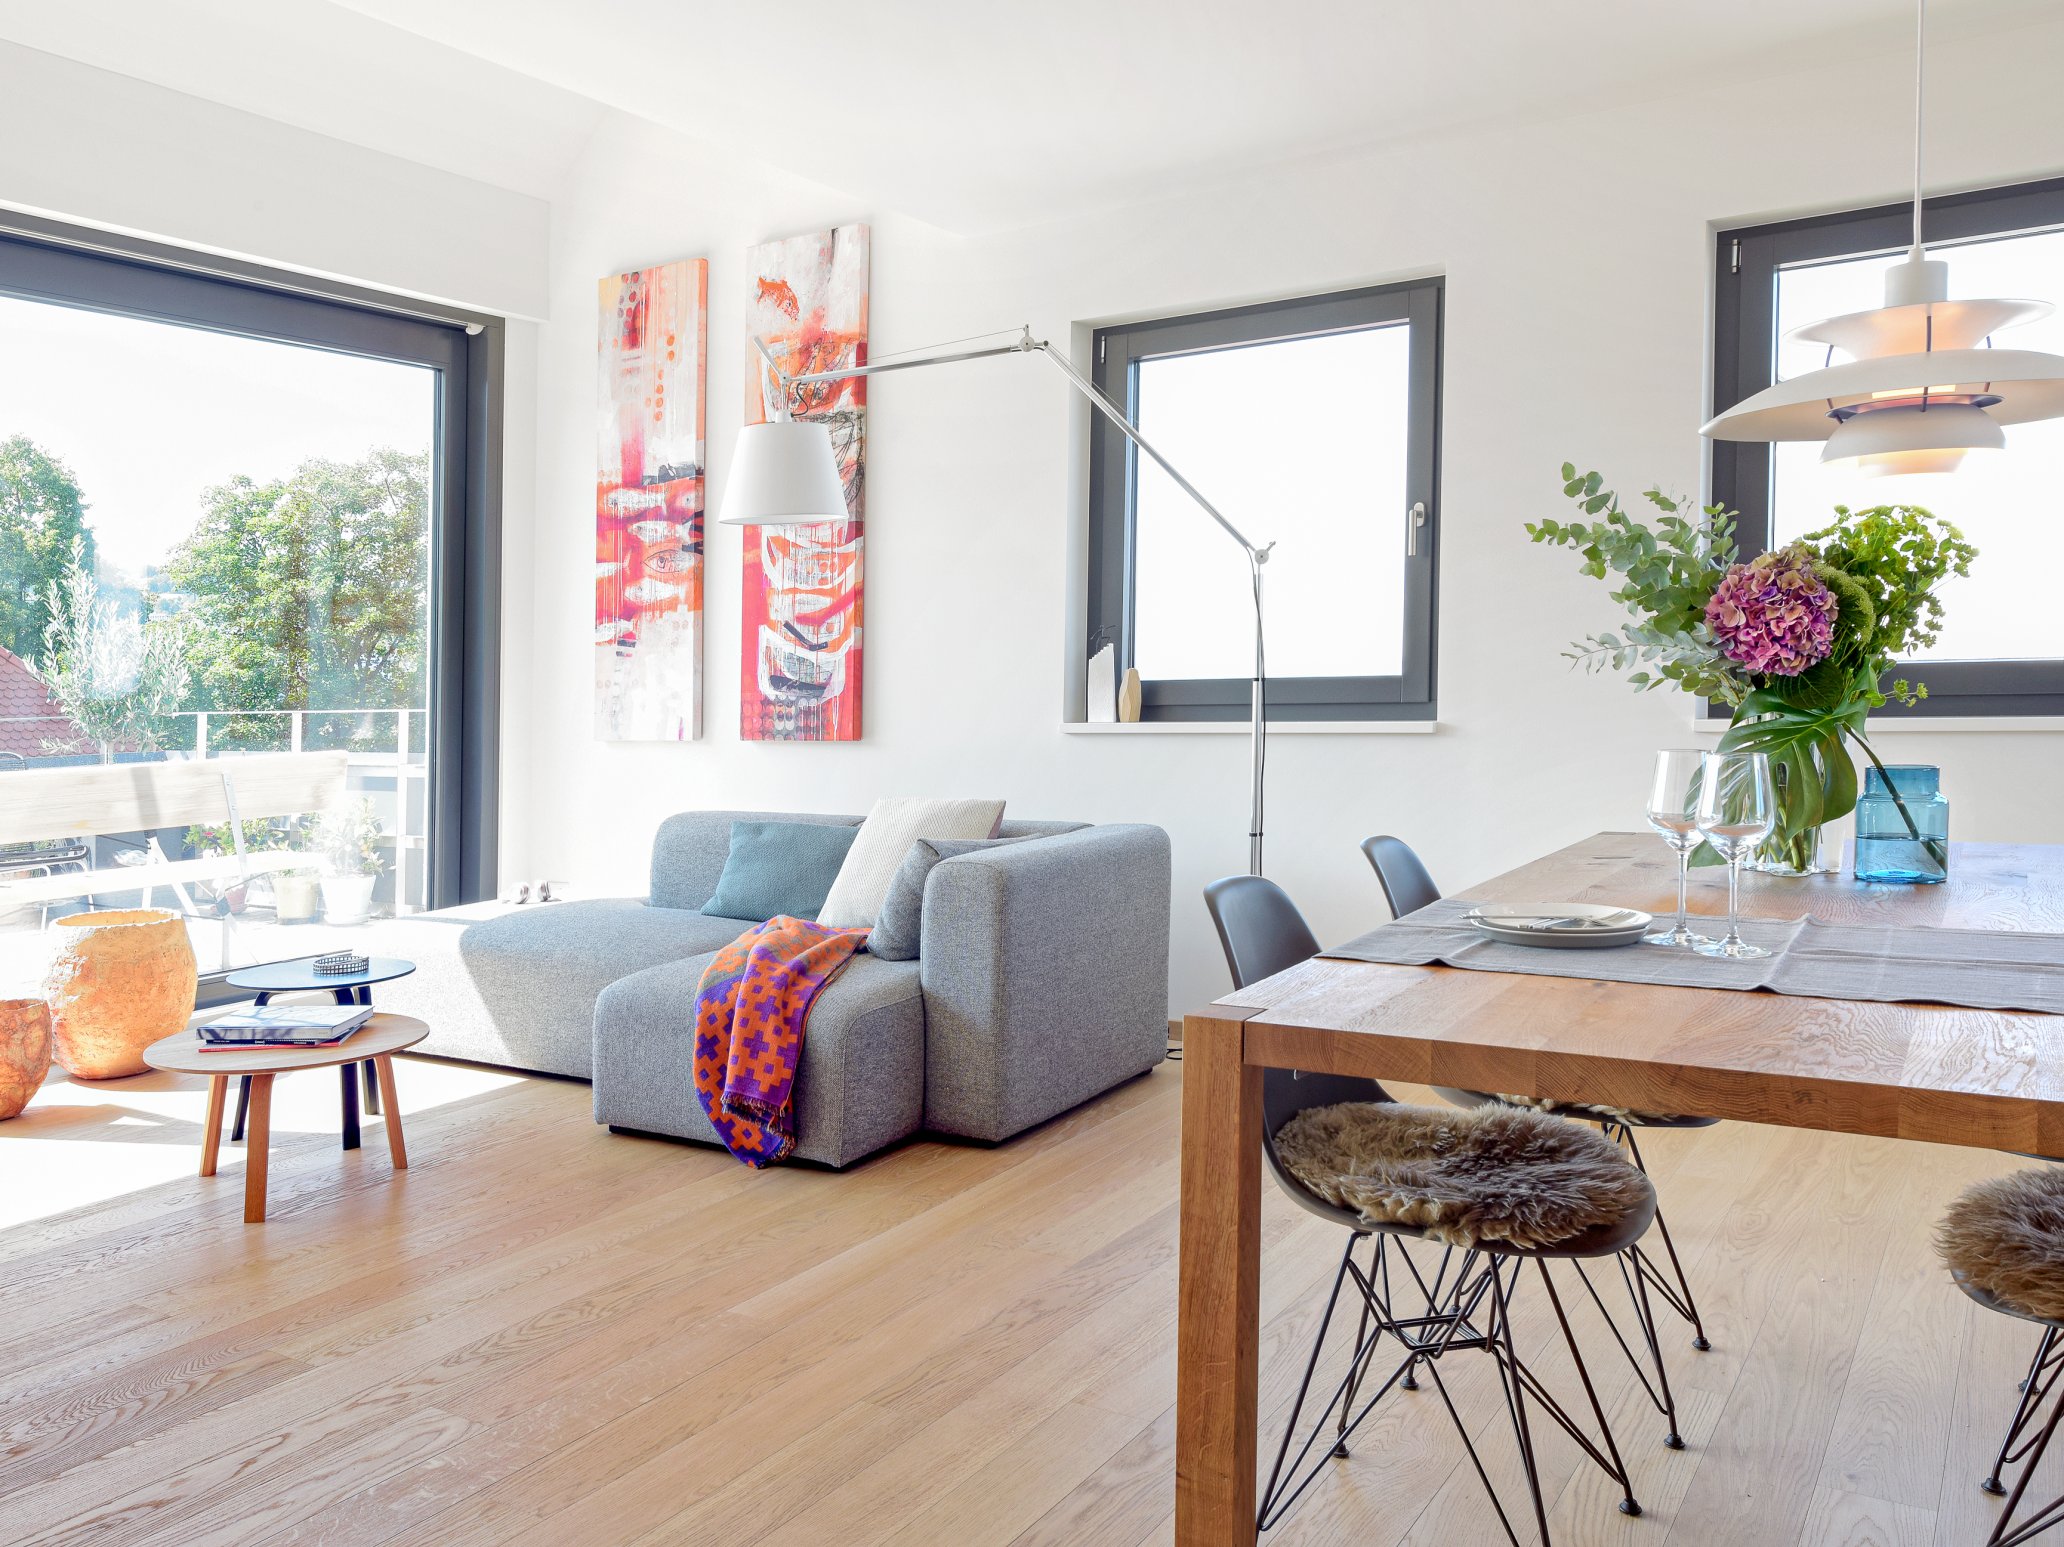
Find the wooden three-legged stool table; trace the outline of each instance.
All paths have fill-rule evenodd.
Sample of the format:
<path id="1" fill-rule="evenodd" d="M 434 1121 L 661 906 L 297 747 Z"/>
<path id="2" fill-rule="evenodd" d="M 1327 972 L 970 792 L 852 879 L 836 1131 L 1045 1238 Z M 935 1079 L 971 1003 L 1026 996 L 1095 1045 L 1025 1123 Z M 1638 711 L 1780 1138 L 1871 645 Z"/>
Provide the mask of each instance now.
<path id="1" fill-rule="evenodd" d="M 200 1176 L 215 1175 L 230 1078 L 248 1077 L 250 1093 L 246 1147 L 245 1222 L 265 1220 L 272 1086 L 277 1074 L 305 1069 L 347 1066 L 368 1060 L 376 1071 L 393 1169 L 406 1169 L 407 1159 L 391 1055 L 425 1039 L 429 1028 L 420 1020 L 399 1014 L 375 1013 L 356 1033 L 335 1046 L 312 1048 L 262 1048 L 215 1051 L 203 1048 L 192 1029 L 161 1040 L 144 1050 L 143 1058 L 154 1069 L 209 1076 L 210 1086 Z M 203 1012 L 195 1018 L 197 1023 L 215 1012 Z"/>

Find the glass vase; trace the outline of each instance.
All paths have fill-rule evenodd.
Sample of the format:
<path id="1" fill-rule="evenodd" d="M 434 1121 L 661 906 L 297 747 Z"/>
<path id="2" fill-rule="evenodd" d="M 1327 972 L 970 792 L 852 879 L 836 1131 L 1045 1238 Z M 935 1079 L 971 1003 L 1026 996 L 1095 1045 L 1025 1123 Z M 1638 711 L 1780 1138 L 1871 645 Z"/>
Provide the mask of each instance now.
<path id="1" fill-rule="evenodd" d="M 1894 884 L 1939 884 L 1947 878 L 1949 805 L 1939 788 L 1939 768 L 1929 765 L 1892 765 L 1885 768 L 1867 767 L 1857 805 L 1853 874 L 1859 882 Z"/>
<path id="2" fill-rule="evenodd" d="M 1761 874 L 1786 877 L 1803 877 L 1835 873 L 1837 867 L 1828 861 L 1824 848 L 1822 827 L 1816 826 L 1794 833 L 1773 832 L 1744 867 Z"/>

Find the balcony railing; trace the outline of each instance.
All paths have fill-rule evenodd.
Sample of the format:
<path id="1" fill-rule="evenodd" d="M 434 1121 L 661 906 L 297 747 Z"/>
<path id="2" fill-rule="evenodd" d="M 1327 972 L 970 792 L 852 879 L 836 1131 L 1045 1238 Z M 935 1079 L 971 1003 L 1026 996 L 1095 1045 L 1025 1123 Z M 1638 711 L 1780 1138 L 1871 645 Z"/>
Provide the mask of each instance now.
<path id="1" fill-rule="evenodd" d="M 427 821 L 427 710 L 351 708 L 189 711 L 162 717 L 175 725 L 165 750 L 116 752 L 115 761 L 125 763 L 197 758 L 210 759 L 260 752 L 344 751 L 347 755 L 347 792 L 371 799 L 380 818 L 383 842 L 391 849 L 395 912 L 412 911 L 411 891 L 421 878 Z M 75 725 L 63 716 L 0 716 L 0 736 L 12 727 L 29 727 L 38 744 L 71 740 L 70 750 L 0 753 L 0 800 L 8 768 L 86 766 L 102 761 L 96 748 L 79 742 Z M 18 734 L 5 738 L 20 745 L 24 738 Z"/>

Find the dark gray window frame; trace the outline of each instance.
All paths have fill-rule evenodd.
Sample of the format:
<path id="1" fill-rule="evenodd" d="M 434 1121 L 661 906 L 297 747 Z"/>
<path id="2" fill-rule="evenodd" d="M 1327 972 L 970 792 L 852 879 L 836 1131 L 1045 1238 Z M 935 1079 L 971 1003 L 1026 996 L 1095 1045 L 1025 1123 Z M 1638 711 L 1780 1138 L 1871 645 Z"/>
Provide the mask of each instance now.
<path id="1" fill-rule="evenodd" d="M 1911 241 L 1911 204 L 1903 203 L 1720 231 L 1717 238 L 1713 403 L 1722 410 L 1770 384 L 1776 347 L 1776 286 L 1779 270 L 1812 262 L 1900 251 Z M 2064 660 L 1912 663 L 1893 673 L 1926 680 L 1930 696 L 1910 708 L 1891 701 L 1875 714 L 1884 719 L 1923 719 L 1950 716 L 2064 716 Z M 1931 245 L 2064 226 L 2064 179 L 2051 179 L 1944 196 L 1923 201 L 1924 230 Z M 1769 546 L 1774 460 L 1766 443 L 1712 442 L 1711 499 L 1740 513 L 1738 538 L 1744 557 L 1762 552 Z M 1715 706 L 1708 713 L 1724 718 L 1725 710 Z"/>
<path id="2" fill-rule="evenodd" d="M 436 370 L 437 443 L 433 469 L 429 809 L 426 900 L 433 909 L 492 896 L 497 886 L 501 521 L 504 325 L 495 319 L 19 214 L 0 217 L 0 295 L 420 365 Z M 203 1003 L 219 997 L 203 982 Z"/>
<path id="3" fill-rule="evenodd" d="M 1269 678 L 1266 709 L 1271 722 L 1354 720 L 1432 720 L 1436 713 L 1440 410 L 1444 280 L 1435 278 L 1102 328 L 1094 336 L 1094 377 L 1099 388 L 1137 418 L 1139 361 L 1161 357 L 1236 348 L 1403 323 L 1410 327 L 1410 414 L 1406 506 L 1422 502 L 1428 515 L 1413 554 L 1398 553 L 1406 571 L 1403 670 L 1395 676 Z M 1137 452 L 1101 417 L 1093 423 L 1090 447 L 1088 631 L 1092 642 L 1116 642 L 1122 666 L 1134 665 L 1134 529 Z M 1142 683 L 1143 721 L 1241 721 L 1251 713 L 1249 678 L 1152 680 Z M 1243 615 L 1226 626 L 1251 631 L 1251 620 Z M 1227 563 L 1238 562 L 1237 550 L 1227 543 Z"/>

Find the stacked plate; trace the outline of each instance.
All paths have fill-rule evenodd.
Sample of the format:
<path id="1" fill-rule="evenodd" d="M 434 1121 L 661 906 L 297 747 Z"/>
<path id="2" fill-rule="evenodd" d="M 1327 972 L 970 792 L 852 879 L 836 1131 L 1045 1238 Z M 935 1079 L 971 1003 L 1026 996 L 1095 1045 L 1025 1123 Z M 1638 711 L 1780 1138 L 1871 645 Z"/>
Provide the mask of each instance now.
<path id="1" fill-rule="evenodd" d="M 1479 932 L 1500 942 L 1533 947 L 1570 948 L 1608 948 L 1636 944 L 1653 923 L 1652 915 L 1638 910 L 1583 903 L 1488 903 L 1469 909 L 1463 919 Z"/>

